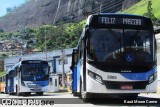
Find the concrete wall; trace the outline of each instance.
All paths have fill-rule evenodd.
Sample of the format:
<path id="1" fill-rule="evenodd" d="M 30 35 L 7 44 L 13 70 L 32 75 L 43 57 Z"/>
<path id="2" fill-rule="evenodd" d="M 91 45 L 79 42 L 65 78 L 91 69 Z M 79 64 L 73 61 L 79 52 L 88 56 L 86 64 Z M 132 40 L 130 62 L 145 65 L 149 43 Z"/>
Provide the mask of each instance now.
<path id="1" fill-rule="evenodd" d="M 53 65 L 54 69 L 53 67 L 53 72 L 58 74 L 62 74 L 63 70 L 63 65 L 60 57 L 56 57 L 55 59 L 54 57 Z M 70 71 L 71 61 L 72 63 L 72 58 L 71 53 L 69 56 L 68 54 L 65 58 L 64 71 L 66 73 L 68 73 Z M 55 66 L 54 67 L 54 65 L 55 65 Z"/>

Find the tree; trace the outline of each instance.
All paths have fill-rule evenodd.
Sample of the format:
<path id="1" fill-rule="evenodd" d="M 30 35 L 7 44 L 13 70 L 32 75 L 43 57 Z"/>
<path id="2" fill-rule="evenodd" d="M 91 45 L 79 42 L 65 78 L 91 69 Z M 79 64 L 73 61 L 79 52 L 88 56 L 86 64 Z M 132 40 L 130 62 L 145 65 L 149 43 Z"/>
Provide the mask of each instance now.
<path id="1" fill-rule="evenodd" d="M 152 19 L 153 24 L 155 24 L 157 19 L 154 15 L 152 11 L 152 1 L 150 0 L 148 1 L 147 12 L 148 13 L 144 13 L 144 16 L 146 16 Z"/>

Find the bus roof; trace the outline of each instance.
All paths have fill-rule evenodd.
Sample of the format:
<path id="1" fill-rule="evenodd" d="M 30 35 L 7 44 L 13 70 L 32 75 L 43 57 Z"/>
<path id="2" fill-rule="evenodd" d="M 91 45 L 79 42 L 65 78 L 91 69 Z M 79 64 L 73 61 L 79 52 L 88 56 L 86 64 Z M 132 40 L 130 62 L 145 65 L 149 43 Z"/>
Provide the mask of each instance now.
<path id="1" fill-rule="evenodd" d="M 17 63 L 12 67 L 6 71 L 6 75 L 7 74 L 10 72 L 14 71 L 15 67 L 20 66 L 22 64 L 48 64 L 48 62 L 43 60 L 23 60 Z"/>
<path id="2" fill-rule="evenodd" d="M 110 26 L 114 25 L 114 26 L 116 25 L 123 26 L 121 25 L 126 26 L 153 26 L 152 23 L 151 19 L 144 16 L 132 14 L 124 14 L 108 13 L 103 13 L 99 14 L 95 14 L 91 15 L 87 18 L 86 25 L 87 26 L 91 27 L 102 26 L 108 26 L 112 25 Z"/>
<path id="3" fill-rule="evenodd" d="M 77 50 L 78 48 L 78 47 L 82 38 L 84 37 L 85 29 L 85 28 L 90 27 L 88 28 L 93 27 L 91 28 L 98 27 L 109 27 L 111 28 L 116 26 L 117 27 L 118 25 L 119 29 L 121 27 L 131 26 L 137 29 L 141 29 L 143 27 L 141 26 L 146 26 L 150 28 L 148 29 L 152 28 L 150 29 L 153 30 L 153 25 L 151 19 L 147 17 L 139 15 L 133 14 L 125 14 L 109 13 L 102 13 L 100 14 L 93 14 L 88 16 L 85 26 L 83 29 L 83 30 L 77 45 L 76 48 Z M 105 23 L 102 23 L 102 20 L 99 19 L 102 19 L 103 16 L 104 18 L 103 22 Z M 114 20 L 115 23 L 111 23 L 111 20 L 113 21 Z M 130 23 L 133 21 L 135 23 Z M 114 19 L 110 19 L 111 18 L 115 18 Z M 127 20 L 123 20 L 123 18 L 125 19 Z M 110 18 L 108 19 L 106 18 Z"/>

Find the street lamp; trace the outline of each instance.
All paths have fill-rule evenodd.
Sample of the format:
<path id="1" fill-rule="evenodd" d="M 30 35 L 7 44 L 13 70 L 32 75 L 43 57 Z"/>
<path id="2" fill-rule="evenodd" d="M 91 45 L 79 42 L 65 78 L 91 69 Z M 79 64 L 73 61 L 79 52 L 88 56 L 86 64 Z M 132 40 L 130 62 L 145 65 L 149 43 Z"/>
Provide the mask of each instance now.
<path id="1" fill-rule="evenodd" d="M 44 26 L 45 24 L 45 32 L 44 30 L 45 36 L 45 54 L 46 52 L 45 56 L 46 58 L 45 58 L 47 62 L 47 47 L 46 40 L 47 39 L 46 35 L 47 37 L 46 32 L 46 25 L 43 21 L 42 23 Z"/>

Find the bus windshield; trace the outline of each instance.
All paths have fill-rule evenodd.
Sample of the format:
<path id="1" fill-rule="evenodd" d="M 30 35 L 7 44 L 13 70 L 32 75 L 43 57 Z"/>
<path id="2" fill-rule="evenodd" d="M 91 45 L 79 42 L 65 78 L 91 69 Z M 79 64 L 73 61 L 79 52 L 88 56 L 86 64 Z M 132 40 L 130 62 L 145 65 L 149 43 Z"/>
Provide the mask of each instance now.
<path id="1" fill-rule="evenodd" d="M 154 58 L 153 49 L 153 33 L 149 31 L 145 30 L 127 29 L 90 29 L 90 35 L 89 50 L 88 59 L 95 60 L 100 62 L 117 63 L 136 63 L 153 62 Z"/>
<path id="2" fill-rule="evenodd" d="M 26 64 L 28 65 L 23 65 L 22 68 L 22 80 L 27 81 L 41 81 L 48 80 L 49 73 L 47 72 L 49 72 L 48 65 L 36 64 Z"/>

